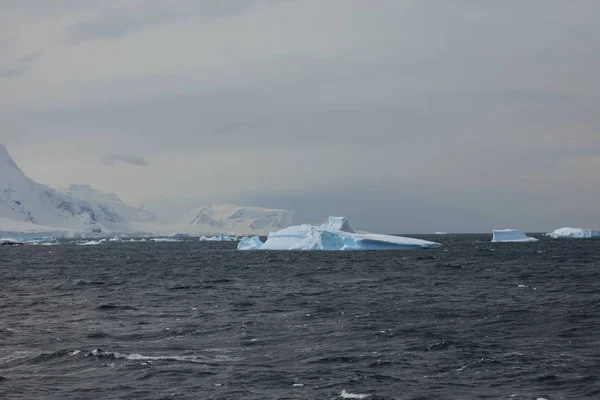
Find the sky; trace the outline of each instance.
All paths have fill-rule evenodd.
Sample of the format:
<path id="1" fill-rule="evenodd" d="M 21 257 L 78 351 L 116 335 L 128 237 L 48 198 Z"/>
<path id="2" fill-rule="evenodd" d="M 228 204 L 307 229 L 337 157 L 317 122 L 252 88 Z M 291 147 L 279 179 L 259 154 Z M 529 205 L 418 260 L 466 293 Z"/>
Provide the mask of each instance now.
<path id="1" fill-rule="evenodd" d="M 300 222 L 321 221 L 329 215 L 347 215 L 356 228 L 384 232 L 484 232 L 505 227 L 544 232 L 565 226 L 600 228 L 600 45 L 600 2 L 593 0 L 510 0 L 489 2 L 470 0 L 170 0 L 4 0 L 0 4 L 0 140 L 31 179 L 62 189 L 73 183 L 87 183 L 137 206 L 154 197 L 198 198 L 209 204 L 230 203 L 292 209 Z"/>

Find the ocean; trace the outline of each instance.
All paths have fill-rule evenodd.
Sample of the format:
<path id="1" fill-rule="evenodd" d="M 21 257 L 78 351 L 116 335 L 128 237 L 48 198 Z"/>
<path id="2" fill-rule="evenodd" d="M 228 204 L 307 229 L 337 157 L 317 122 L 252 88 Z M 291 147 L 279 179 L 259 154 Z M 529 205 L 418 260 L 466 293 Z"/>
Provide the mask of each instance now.
<path id="1" fill-rule="evenodd" d="M 418 251 L 349 252 L 237 252 L 236 243 L 187 240 L 179 242 L 108 242 L 95 246 L 77 246 L 66 241 L 56 246 L 0 246 L 0 399 L 347 399 L 600 399 L 600 240 L 551 240 L 522 244 L 490 243 L 491 235 L 416 236 L 443 243 L 444 248 Z"/>

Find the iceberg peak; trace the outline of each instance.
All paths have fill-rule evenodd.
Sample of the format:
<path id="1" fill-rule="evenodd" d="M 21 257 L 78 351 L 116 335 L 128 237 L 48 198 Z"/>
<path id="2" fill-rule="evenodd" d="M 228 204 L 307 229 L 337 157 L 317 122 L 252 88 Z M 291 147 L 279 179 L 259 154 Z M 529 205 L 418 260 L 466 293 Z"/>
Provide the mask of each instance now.
<path id="1" fill-rule="evenodd" d="M 351 227 L 349 221 L 347 217 L 341 217 L 329 216 L 328 223 L 323 225 L 324 228 L 334 230 L 351 233 L 356 233 Z"/>

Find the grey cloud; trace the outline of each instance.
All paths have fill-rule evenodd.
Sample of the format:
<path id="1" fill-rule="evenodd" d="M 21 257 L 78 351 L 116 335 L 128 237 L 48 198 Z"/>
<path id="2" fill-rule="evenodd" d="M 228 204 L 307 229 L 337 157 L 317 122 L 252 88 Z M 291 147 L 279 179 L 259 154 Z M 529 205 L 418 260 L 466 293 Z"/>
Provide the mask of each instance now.
<path id="1" fill-rule="evenodd" d="M 138 166 L 148 166 L 149 164 L 145 159 L 137 156 L 131 155 L 109 155 L 111 156 L 106 156 L 102 158 L 102 163 L 106 165 L 113 165 L 119 162 L 131 165 Z"/>
<path id="2" fill-rule="evenodd" d="M 89 40 L 98 39 L 112 39 L 121 38 L 135 31 L 140 30 L 148 26 L 162 24 L 174 18 L 174 15 L 170 10 L 151 10 L 142 15 L 136 14 L 116 14 L 99 17 L 94 20 L 87 21 L 76 24 L 72 26 L 68 29 L 68 36 L 70 40 L 77 43 Z"/>
<path id="3" fill-rule="evenodd" d="M 140 34 L 115 43 L 109 40 L 96 48 L 72 45 L 73 60 L 84 60 L 91 50 L 109 58 L 114 45 L 122 53 L 153 36 L 144 28 L 162 25 L 170 62 L 182 69 L 152 70 L 153 54 L 133 47 L 132 57 L 110 65 L 112 73 L 103 75 L 104 66 L 77 69 L 78 78 L 51 86 L 50 106 L 35 108 L 39 81 L 31 81 L 30 99 L 24 95 L 21 108 L 14 108 L 7 90 L 0 119 L 7 122 L 7 144 L 22 150 L 25 165 L 43 181 L 60 186 L 58 179 L 72 180 L 72 165 L 85 158 L 78 153 L 78 142 L 87 144 L 92 161 L 131 148 L 153 160 L 148 168 L 125 168 L 119 176 L 98 173 L 91 167 L 84 172 L 92 184 L 101 183 L 127 198 L 151 197 L 154 190 L 176 196 L 207 196 L 206 202 L 234 202 L 295 210 L 301 221 L 317 221 L 331 214 L 348 214 L 358 228 L 386 232 L 477 231 L 508 227 L 545 231 L 562 226 L 600 227 L 595 203 L 600 191 L 595 172 L 600 151 L 600 92 L 594 82 L 600 81 L 599 2 L 565 2 L 561 0 L 482 2 L 459 0 L 452 2 L 354 2 L 349 14 L 344 0 L 327 2 L 303 1 L 265 13 L 257 12 L 219 24 L 207 24 L 197 31 L 211 37 L 192 50 L 179 32 L 193 33 L 197 22 L 232 16 L 254 6 L 259 1 L 217 1 L 139 2 L 132 10 L 106 11 L 90 1 L 84 15 L 96 16 L 66 28 L 72 42 L 126 37 L 135 31 Z M 272 17 L 300 14 L 305 26 L 292 23 L 289 32 Z M 102 162 L 147 165 L 143 159 L 112 155 Z M 3 72 L 8 77 L 26 73 L 11 64 Z M 47 164 L 64 163 L 64 174 L 48 171 Z M 230 59 L 226 39 L 242 56 Z M 62 160 L 37 160 L 33 150 Z M 56 144 L 61 156 L 44 152 L 45 146 Z M 260 35 L 243 35 L 272 24 Z M 332 47 L 317 45 L 334 37 Z M 187 168 L 184 179 L 176 179 L 182 168 Z M 35 62 L 35 56 L 24 57 L 25 62 Z M 68 74 L 56 67 L 52 74 Z M 65 59 L 63 68 L 74 64 Z"/>
<path id="4" fill-rule="evenodd" d="M 17 77 L 23 75 L 32 67 L 32 63 L 41 56 L 41 53 L 36 52 L 34 53 L 30 53 L 23 56 L 15 62 L 16 63 L 12 66 L 0 68 L 0 78 L 10 78 Z"/>
<path id="5" fill-rule="evenodd" d="M 72 25 L 67 30 L 67 35 L 70 41 L 77 43 L 98 39 L 118 39 L 148 27 L 161 25 L 176 19 L 189 18 L 199 18 L 203 20 L 208 20 L 227 17 L 244 11 L 257 1 L 255 0 L 232 0 L 212 2 L 189 2 L 180 0 L 176 2 L 143 4 L 133 9 L 114 10 L 107 14 L 100 15 L 95 18 Z"/>
<path id="6" fill-rule="evenodd" d="M 19 64 L 28 64 L 39 58 L 41 55 L 42 54 L 38 52 L 34 52 L 25 55 L 21 57 L 18 61 Z"/>
<path id="7" fill-rule="evenodd" d="M 11 67 L 0 70 L 0 77 L 5 78 L 10 78 L 20 76 L 24 74 L 28 71 L 29 67 L 25 66 L 17 66 L 15 67 Z"/>

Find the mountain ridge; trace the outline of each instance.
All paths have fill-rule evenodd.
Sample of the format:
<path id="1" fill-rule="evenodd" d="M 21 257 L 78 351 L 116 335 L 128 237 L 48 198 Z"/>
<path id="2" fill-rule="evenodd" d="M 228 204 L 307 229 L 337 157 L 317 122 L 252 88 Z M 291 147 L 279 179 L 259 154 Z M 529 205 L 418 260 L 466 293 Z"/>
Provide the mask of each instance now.
<path id="1" fill-rule="evenodd" d="M 197 235 L 226 233 L 240 235 L 253 234 L 262 234 L 289 226 L 292 221 L 294 213 L 290 211 L 227 204 L 193 207 L 197 202 L 191 201 L 190 206 L 181 214 L 181 218 L 162 219 L 157 217 L 148 207 L 136 207 L 126 204 L 115 193 L 105 193 L 95 189 L 90 184 L 71 184 L 68 189 L 55 189 L 37 182 L 30 178 L 21 170 L 4 145 L 0 144 L 0 232 L 28 232 L 35 231 L 36 227 L 45 232 L 53 228 L 62 235 L 87 236 L 109 236 L 113 234 L 144 235 L 170 235 L 180 233 Z"/>

